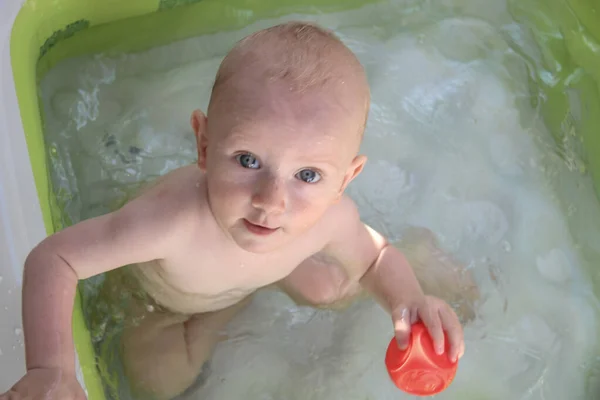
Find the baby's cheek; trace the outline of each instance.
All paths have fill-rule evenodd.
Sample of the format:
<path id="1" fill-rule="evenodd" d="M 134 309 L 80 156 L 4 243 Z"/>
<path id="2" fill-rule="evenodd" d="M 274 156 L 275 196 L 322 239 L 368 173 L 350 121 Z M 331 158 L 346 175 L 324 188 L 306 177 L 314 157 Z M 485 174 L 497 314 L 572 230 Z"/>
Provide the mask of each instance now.
<path id="1" fill-rule="evenodd" d="M 289 209 L 290 212 L 302 227 L 307 228 L 315 224 L 323 215 L 326 211 L 330 202 L 324 201 L 323 197 L 313 196 L 296 196 L 291 202 Z"/>
<path id="2" fill-rule="evenodd" d="M 216 179 L 208 184 L 209 196 L 213 203 L 213 207 L 216 206 L 221 209 L 228 209 L 240 207 L 240 202 L 247 202 L 247 199 L 251 196 L 249 193 L 249 185 L 245 184 L 238 184 L 237 181 L 230 179 Z"/>
<path id="3" fill-rule="evenodd" d="M 223 200 L 231 203 L 235 203 L 242 202 L 246 203 L 250 202 L 253 194 L 253 187 L 247 183 L 242 182 L 238 183 L 234 181 L 235 182 L 227 182 L 223 189 Z"/>

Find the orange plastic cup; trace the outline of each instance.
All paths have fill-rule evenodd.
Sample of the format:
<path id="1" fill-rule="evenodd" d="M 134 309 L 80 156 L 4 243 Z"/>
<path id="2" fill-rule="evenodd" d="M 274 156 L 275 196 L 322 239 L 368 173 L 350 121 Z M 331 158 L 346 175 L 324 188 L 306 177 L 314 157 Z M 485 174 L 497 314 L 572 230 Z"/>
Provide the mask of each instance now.
<path id="1" fill-rule="evenodd" d="M 385 363 L 391 379 L 398 388 L 412 395 L 421 396 L 430 396 L 445 390 L 451 383 L 455 376 L 458 364 L 450 361 L 448 354 L 449 347 L 447 337 L 445 341 L 446 345 L 446 352 L 440 355 L 435 353 L 433 341 L 426 328 L 422 323 L 418 322 L 412 326 L 409 344 L 407 350 L 400 350 L 394 337 L 391 341 L 386 352 Z"/>

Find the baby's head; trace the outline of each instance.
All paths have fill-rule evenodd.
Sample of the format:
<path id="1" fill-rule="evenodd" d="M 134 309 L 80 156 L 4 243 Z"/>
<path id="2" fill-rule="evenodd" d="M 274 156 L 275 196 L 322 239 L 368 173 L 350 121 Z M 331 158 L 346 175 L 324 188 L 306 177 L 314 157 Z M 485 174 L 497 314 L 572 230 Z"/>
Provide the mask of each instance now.
<path id="1" fill-rule="evenodd" d="M 192 124 L 198 142 L 198 164 L 206 173 L 209 203 L 216 219 L 226 233 L 244 249 L 254 252 L 266 252 L 277 248 L 306 233 L 342 195 L 347 185 L 361 170 L 366 159 L 358 153 L 367 118 L 370 98 L 366 75 L 355 55 L 333 34 L 317 26 L 308 23 L 292 22 L 259 31 L 239 41 L 224 59 L 218 71 L 206 117 L 198 110 L 192 114 Z"/>

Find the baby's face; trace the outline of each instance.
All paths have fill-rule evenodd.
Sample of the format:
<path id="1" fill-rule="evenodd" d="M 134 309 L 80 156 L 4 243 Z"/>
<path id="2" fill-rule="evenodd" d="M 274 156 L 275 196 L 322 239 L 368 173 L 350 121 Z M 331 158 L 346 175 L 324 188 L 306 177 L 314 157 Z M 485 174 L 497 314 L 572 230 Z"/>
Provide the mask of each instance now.
<path id="1" fill-rule="evenodd" d="M 362 169 L 364 158 L 356 155 L 360 139 L 358 131 L 360 117 L 348 115 L 339 105 L 333 104 L 317 94 L 291 95 L 282 87 L 274 87 L 256 104 L 238 113 L 235 104 L 212 111 L 203 131 L 203 114 L 196 112 L 192 119 L 192 124 L 198 126 L 199 164 L 206 172 L 209 200 L 213 214 L 224 231 L 242 248 L 251 252 L 262 253 L 279 248 L 308 231 L 341 196 L 346 186 Z"/>

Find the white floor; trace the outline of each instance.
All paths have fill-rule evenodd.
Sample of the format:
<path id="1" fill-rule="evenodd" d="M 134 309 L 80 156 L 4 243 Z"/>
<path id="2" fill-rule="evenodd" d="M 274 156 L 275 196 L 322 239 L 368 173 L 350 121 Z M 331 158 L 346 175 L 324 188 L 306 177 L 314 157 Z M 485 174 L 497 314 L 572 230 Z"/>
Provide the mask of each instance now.
<path id="1" fill-rule="evenodd" d="M 13 22 L 23 0 L 2 0 L 0 6 L 0 186 L 0 394 L 8 389 L 25 371 L 23 339 L 21 324 L 21 279 L 23 262 L 30 249 L 44 237 L 45 233 L 29 160 L 17 103 L 10 62 L 10 36 Z"/>

